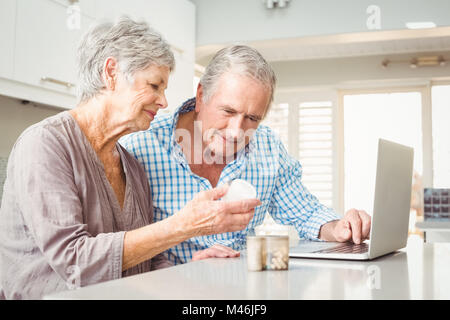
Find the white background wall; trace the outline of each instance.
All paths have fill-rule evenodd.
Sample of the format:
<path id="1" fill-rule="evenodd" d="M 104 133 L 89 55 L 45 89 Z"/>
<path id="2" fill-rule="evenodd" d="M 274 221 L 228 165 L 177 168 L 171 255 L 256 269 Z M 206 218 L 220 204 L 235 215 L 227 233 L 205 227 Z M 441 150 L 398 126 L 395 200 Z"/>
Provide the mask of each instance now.
<path id="1" fill-rule="evenodd" d="M 450 1 L 446 0 L 353 0 L 290 0 L 288 8 L 272 10 L 266 9 L 262 0 L 192 0 L 197 6 L 197 46 L 211 44 L 276 39 L 367 31 L 366 21 L 369 16 L 366 11 L 367 7 L 374 4 L 380 7 L 381 19 L 381 30 L 388 30 L 405 29 L 405 22 L 426 21 L 433 21 L 439 26 L 450 26 Z"/>
<path id="2" fill-rule="evenodd" d="M 61 112 L 62 110 L 32 103 L 26 104 L 22 104 L 20 100 L 2 96 L 0 96 L 0 157 L 7 157 L 9 154 L 16 140 L 23 130 L 29 126 L 43 119 Z"/>
<path id="3" fill-rule="evenodd" d="M 42 120 L 43 119 L 61 112 L 61 109 L 55 109 L 54 107 L 50 107 L 33 103 L 24 104 L 19 100 L 3 96 L 0 95 L 0 203 L 2 198 L 4 182 L 6 178 L 6 171 L 7 159 L 15 142 L 21 133 L 29 126 Z"/>
<path id="4" fill-rule="evenodd" d="M 389 80 L 415 80 L 424 79 L 428 80 L 439 79 L 445 79 L 450 77 L 450 62 L 444 66 L 428 67 L 424 67 L 413 69 L 409 67 L 409 62 L 416 54 L 403 54 L 401 55 L 353 57 L 341 58 L 275 62 L 270 63 L 278 77 L 277 88 L 301 88 L 319 86 L 329 86 L 333 87 L 342 84 L 354 85 L 358 88 L 364 83 L 383 81 L 389 86 Z M 382 68 L 381 63 L 387 57 L 394 61 L 403 61 L 403 62 L 390 64 L 386 69 Z M 450 59 L 450 53 L 447 54 Z"/>

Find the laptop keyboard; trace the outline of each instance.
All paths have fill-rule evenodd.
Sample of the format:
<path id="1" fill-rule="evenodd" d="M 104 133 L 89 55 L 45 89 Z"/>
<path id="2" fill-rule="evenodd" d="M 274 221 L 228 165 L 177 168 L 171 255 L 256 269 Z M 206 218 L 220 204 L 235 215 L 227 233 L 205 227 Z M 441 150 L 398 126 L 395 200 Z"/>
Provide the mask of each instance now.
<path id="1" fill-rule="evenodd" d="M 330 248 L 319 250 L 314 252 L 317 253 L 349 253 L 353 254 L 364 253 L 368 252 L 369 247 L 367 243 L 358 244 L 346 243 L 345 244 Z"/>

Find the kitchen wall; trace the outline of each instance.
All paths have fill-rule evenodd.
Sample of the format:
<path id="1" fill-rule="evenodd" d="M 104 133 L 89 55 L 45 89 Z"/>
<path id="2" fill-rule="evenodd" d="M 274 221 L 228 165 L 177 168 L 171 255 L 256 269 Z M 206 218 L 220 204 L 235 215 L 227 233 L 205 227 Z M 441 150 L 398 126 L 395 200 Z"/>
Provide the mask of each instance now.
<path id="1" fill-rule="evenodd" d="M 7 157 L 9 154 L 16 140 L 24 129 L 31 125 L 40 121 L 50 116 L 52 116 L 64 110 L 49 107 L 44 105 L 33 103 L 24 104 L 19 100 L 3 96 L 0 95 L 0 153 L 0 157 Z"/>
<path id="2" fill-rule="evenodd" d="M 22 132 L 31 125 L 62 111 L 61 109 L 57 109 L 34 103 L 29 103 L 25 104 L 20 100 L 3 96 L 0 95 L 0 176 L 0 203 L 2 198 L 4 181 L 6 177 L 6 167 L 8 157 L 15 142 Z"/>
<path id="3" fill-rule="evenodd" d="M 356 0 L 322 0 L 318 1 L 304 0 L 291 0 L 286 8 L 272 9 L 267 9 L 262 0 L 191 0 L 197 7 L 196 15 L 197 27 L 197 46 L 228 43 L 240 41 L 253 41 L 286 38 L 291 38 L 368 31 L 367 22 L 373 13 L 368 7 L 375 4 L 379 9 L 380 30 L 395 30 L 406 29 L 405 22 L 432 21 L 438 26 L 450 26 L 450 1 L 446 0 Z"/>
<path id="4" fill-rule="evenodd" d="M 400 55 L 382 55 L 358 57 L 290 61 L 270 62 L 277 76 L 277 87 L 283 89 L 288 89 L 326 86 L 333 87 L 344 85 L 360 87 L 368 83 L 379 82 L 380 85 L 390 86 L 390 81 L 403 80 L 405 85 L 410 81 L 421 80 L 445 80 L 450 79 L 450 63 L 443 66 L 423 67 L 412 69 L 409 65 L 409 61 L 414 57 L 420 56 L 422 54 L 402 54 Z M 392 61 L 399 61 L 389 65 L 384 69 L 381 64 L 386 58 Z M 450 52 L 441 52 L 437 53 L 431 52 L 426 55 L 440 54 L 450 58 Z"/>

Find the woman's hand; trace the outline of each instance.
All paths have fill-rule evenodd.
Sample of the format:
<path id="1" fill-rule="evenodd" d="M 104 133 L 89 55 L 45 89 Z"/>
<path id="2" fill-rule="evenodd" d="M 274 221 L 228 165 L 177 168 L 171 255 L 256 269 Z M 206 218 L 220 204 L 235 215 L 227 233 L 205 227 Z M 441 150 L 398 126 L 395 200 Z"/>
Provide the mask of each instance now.
<path id="1" fill-rule="evenodd" d="M 195 252 L 192 257 L 192 261 L 195 261 L 210 258 L 231 258 L 238 257 L 240 256 L 240 252 L 232 249 L 226 246 L 220 244 L 216 244 L 216 245 L 206 249 Z"/>
<path id="2" fill-rule="evenodd" d="M 178 214 L 184 221 L 184 225 L 195 234 L 194 236 L 208 235 L 242 230 L 248 225 L 254 214 L 254 207 L 261 205 L 261 202 L 257 199 L 250 199 L 230 202 L 222 201 L 217 201 L 227 193 L 229 186 L 225 185 L 220 187 L 198 193 Z"/>

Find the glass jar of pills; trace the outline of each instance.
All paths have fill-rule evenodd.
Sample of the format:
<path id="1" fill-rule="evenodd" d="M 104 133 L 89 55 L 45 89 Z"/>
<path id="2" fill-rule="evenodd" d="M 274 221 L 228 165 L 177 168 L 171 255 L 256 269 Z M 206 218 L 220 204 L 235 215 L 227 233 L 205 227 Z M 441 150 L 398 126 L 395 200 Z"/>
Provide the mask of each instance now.
<path id="1" fill-rule="evenodd" d="M 264 237 L 264 242 L 262 254 L 263 264 L 263 270 L 287 270 L 289 261 L 289 236 L 282 236 L 268 235 Z"/>
<path id="2" fill-rule="evenodd" d="M 259 271 L 263 270 L 263 255 L 262 257 L 264 242 L 264 237 L 258 236 L 247 236 L 247 266 L 249 271 Z"/>

